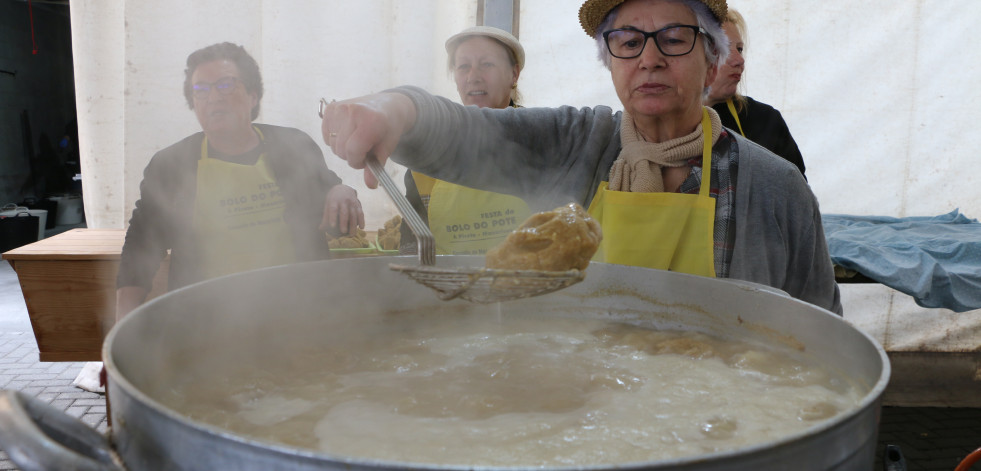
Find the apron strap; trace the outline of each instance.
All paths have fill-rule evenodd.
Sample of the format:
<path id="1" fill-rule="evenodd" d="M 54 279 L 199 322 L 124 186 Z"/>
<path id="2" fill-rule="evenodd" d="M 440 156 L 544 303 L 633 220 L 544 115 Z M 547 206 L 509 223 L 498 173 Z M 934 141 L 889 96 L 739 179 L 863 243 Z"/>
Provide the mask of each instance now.
<path id="1" fill-rule="evenodd" d="M 699 195 L 706 197 L 710 196 L 712 159 L 712 126 L 707 107 L 703 107 L 702 119 L 703 139 L 703 153 L 702 174 Z"/>
<path id="2" fill-rule="evenodd" d="M 745 138 L 745 134 L 743 130 L 736 110 L 732 99 L 730 98 L 726 100 L 727 106 L 736 123 L 740 133 Z"/>

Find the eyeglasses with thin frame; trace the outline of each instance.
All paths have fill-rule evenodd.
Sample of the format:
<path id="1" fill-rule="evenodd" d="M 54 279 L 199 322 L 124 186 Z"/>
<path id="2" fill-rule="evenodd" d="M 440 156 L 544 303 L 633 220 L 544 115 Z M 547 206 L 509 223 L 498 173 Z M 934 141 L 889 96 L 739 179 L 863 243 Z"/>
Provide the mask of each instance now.
<path id="1" fill-rule="evenodd" d="M 204 99 L 208 97 L 213 89 L 222 95 L 228 95 L 234 91 L 239 81 L 238 77 L 229 76 L 227 77 L 223 77 L 213 83 L 201 82 L 193 84 L 192 91 L 194 98 L 199 99 Z"/>
<path id="2" fill-rule="evenodd" d="M 664 56 L 682 56 L 688 54 L 693 50 L 698 34 L 706 34 L 705 30 L 699 26 L 687 25 L 672 25 L 650 33 L 631 27 L 620 28 L 604 32 L 603 36 L 609 51 L 612 56 L 622 59 L 631 59 L 641 55 L 649 38 L 653 38 L 655 45 Z"/>

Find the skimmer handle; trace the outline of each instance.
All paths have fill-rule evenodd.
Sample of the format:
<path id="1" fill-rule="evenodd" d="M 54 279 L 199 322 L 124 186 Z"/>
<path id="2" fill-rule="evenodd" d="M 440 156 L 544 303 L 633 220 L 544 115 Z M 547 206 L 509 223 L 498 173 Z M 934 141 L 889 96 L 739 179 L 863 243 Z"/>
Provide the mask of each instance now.
<path id="1" fill-rule="evenodd" d="M 367 167 L 373 174 L 396 206 L 403 219 L 417 239 L 420 265 L 435 266 L 435 246 L 434 237 L 428 226 L 422 219 L 408 201 L 385 170 L 383 166 L 373 154 L 368 154 L 366 161 Z"/>

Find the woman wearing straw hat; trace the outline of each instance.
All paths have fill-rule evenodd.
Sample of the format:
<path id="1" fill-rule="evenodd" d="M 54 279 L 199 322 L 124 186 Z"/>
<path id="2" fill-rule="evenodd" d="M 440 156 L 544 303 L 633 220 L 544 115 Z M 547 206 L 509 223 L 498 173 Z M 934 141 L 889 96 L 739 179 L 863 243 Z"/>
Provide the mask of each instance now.
<path id="1" fill-rule="evenodd" d="M 389 157 L 411 168 L 455 183 L 522 196 L 536 211 L 572 201 L 582 204 L 603 227 L 604 240 L 594 260 L 745 280 L 775 287 L 795 297 L 838 313 L 842 310 L 815 197 L 795 166 L 723 127 L 716 112 L 701 103 L 728 51 L 728 41 L 720 25 L 727 8 L 724 0 L 587 0 L 579 10 L 580 23 L 588 35 L 596 40 L 601 59 L 611 72 L 612 82 L 623 107 L 622 113 L 603 106 L 578 109 L 569 107 L 494 110 L 460 106 L 411 86 L 332 104 L 324 115 L 321 131 L 334 152 L 355 168 L 363 168 L 369 152 L 383 161 Z M 364 177 L 370 188 L 378 184 L 369 171 Z"/>
<path id="2" fill-rule="evenodd" d="M 801 153 L 780 112 L 769 105 L 738 93 L 738 89 L 745 68 L 744 51 L 746 35 L 746 23 L 741 14 L 733 8 L 729 8 L 723 26 L 730 43 L 729 56 L 725 63 L 719 66 L 719 71 L 705 103 L 717 111 L 724 126 L 761 145 L 777 155 L 796 165 L 803 176 L 806 171 Z"/>
<path id="3" fill-rule="evenodd" d="M 531 214 L 526 203 L 518 197 L 476 189 L 436 179 L 419 172 L 408 171 L 405 176 L 406 196 L 429 226 L 434 236 L 437 254 L 484 254 L 490 248 L 498 244 Z M 448 70 L 452 73 L 462 104 L 480 107 L 501 109 L 518 106 L 517 82 L 525 60 L 524 49 L 515 37 L 504 30 L 487 26 L 474 26 L 454 35 L 445 42 Z M 402 253 L 415 253 L 416 239 L 407 227 L 402 227 Z"/>

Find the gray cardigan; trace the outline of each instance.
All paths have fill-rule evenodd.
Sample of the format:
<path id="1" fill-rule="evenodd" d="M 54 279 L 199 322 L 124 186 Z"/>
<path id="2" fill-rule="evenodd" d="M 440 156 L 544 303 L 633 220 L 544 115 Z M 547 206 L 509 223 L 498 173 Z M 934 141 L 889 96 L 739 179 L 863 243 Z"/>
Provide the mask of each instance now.
<path id="1" fill-rule="evenodd" d="M 604 106 L 576 109 L 572 107 L 492 109 L 462 106 L 414 87 L 402 87 L 392 90 L 407 95 L 414 103 L 419 114 L 414 128 L 402 138 L 392 159 L 412 169 L 440 179 L 476 188 L 516 195 L 526 200 L 534 210 L 545 210 L 573 201 L 588 207 L 600 183 L 608 179 L 609 170 L 620 152 L 619 128 L 622 114 Z M 823 231 L 817 200 L 795 166 L 731 131 L 738 156 L 734 219 L 736 230 L 729 277 L 767 285 L 782 290 L 794 297 L 841 314 L 840 296 Z M 715 147 L 713 157 L 720 158 L 731 149 Z"/>

